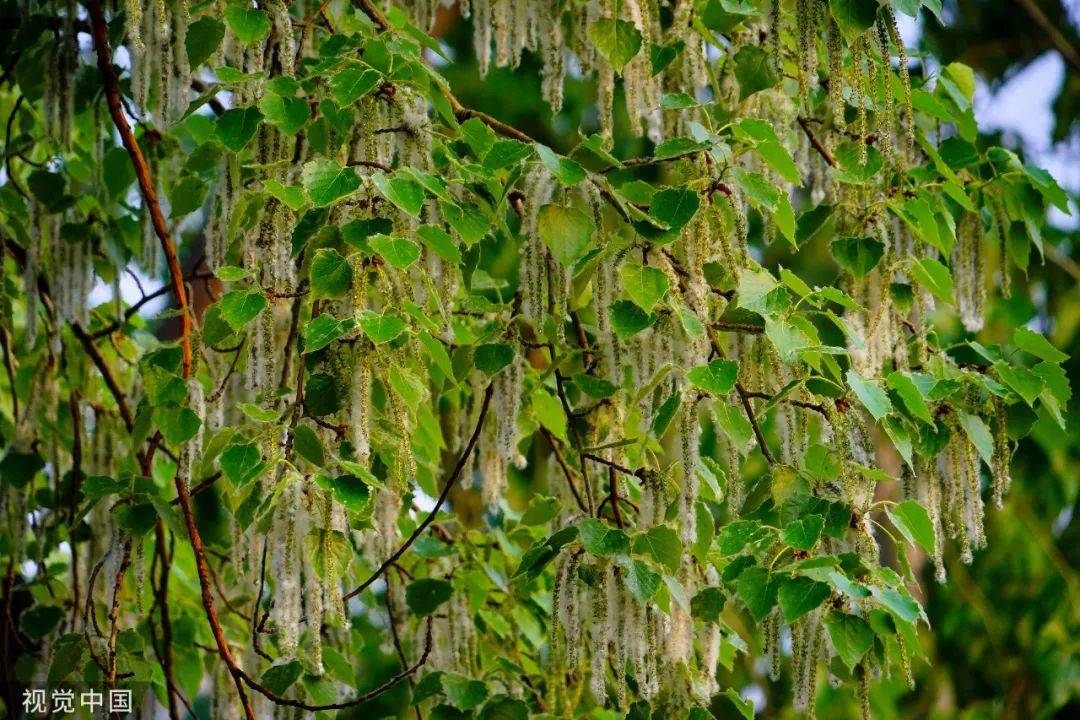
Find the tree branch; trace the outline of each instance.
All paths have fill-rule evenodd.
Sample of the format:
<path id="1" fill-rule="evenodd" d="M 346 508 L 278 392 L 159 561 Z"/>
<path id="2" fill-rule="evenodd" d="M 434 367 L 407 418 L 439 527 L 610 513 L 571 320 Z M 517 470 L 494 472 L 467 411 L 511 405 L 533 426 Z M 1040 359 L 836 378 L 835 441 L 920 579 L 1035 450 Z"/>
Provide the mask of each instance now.
<path id="1" fill-rule="evenodd" d="M 769 448 L 763 433 L 756 417 L 748 392 L 740 383 L 736 383 L 735 388 L 741 400 L 746 416 L 752 427 L 756 440 L 763 455 L 770 465 L 774 465 L 776 461 Z"/>
<path id="2" fill-rule="evenodd" d="M 834 168 L 838 168 L 838 163 L 829 151 L 814 134 L 810 128 L 808 119 L 798 115 L 797 121 L 813 147 L 826 162 L 829 165 Z"/>
<path id="3" fill-rule="evenodd" d="M 100 0 L 88 0 L 86 6 L 90 17 L 92 34 L 107 105 L 122 142 L 130 157 L 144 201 L 155 231 L 160 241 L 169 269 L 173 293 L 180 311 L 181 329 L 180 343 L 183 349 L 183 374 L 185 378 L 190 374 L 192 359 L 190 336 L 192 322 L 179 258 L 157 198 L 156 191 L 149 167 L 133 134 L 124 112 L 118 75 L 112 59 L 112 50 L 109 43 L 108 30 Z"/>
<path id="4" fill-rule="evenodd" d="M 425 664 L 430 654 L 432 647 L 432 618 L 428 617 L 424 652 L 421 656 L 413 665 L 406 668 L 375 689 L 348 701 L 323 705 L 314 705 L 282 697 L 269 690 L 241 670 L 240 674 L 246 684 L 276 704 L 306 710 L 310 712 L 344 709 L 365 703 L 391 690 L 403 680 L 409 677 Z"/>
<path id="5" fill-rule="evenodd" d="M 466 446 L 463 450 L 450 476 L 432 509 L 404 543 L 372 573 L 370 577 L 342 598 L 346 602 L 362 592 L 373 583 L 376 579 L 399 559 L 434 520 L 453 487 L 461 476 L 465 466 L 477 443 L 489 408 L 494 386 L 490 382 L 485 390 L 479 415 L 475 428 Z"/>

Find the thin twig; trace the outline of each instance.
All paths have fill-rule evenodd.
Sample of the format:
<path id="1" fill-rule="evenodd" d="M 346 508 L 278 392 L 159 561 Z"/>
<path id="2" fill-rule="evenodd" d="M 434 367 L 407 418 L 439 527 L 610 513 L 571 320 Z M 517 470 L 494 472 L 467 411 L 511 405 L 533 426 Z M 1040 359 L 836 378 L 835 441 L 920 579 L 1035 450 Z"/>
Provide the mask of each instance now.
<path id="1" fill-rule="evenodd" d="M 759 423 L 758 423 L 748 392 L 740 383 L 736 383 L 735 388 L 741 400 L 747 418 L 750 423 L 762 454 L 770 465 L 774 465 L 776 461 L 769 448 Z"/>
<path id="2" fill-rule="evenodd" d="M 837 161 L 829 151 L 814 134 L 810 128 L 808 119 L 799 115 L 797 121 L 813 147 L 826 162 L 829 165 L 834 168 L 838 167 Z"/>
<path id="3" fill-rule="evenodd" d="M 489 383 L 484 393 L 481 407 L 475 428 L 466 446 L 460 455 L 451 474 L 431 511 L 417 527 L 405 542 L 381 564 L 377 570 L 366 580 L 342 598 L 346 602 L 362 592 L 368 587 L 399 559 L 434 520 L 453 487 L 460 477 L 478 441 L 489 408 L 494 386 Z"/>
<path id="4" fill-rule="evenodd" d="M 281 697 L 266 688 L 242 671 L 241 676 L 247 685 L 278 705 L 298 708 L 312 712 L 317 712 L 328 710 L 344 709 L 365 703 L 391 690 L 403 680 L 409 677 L 426 663 L 432 648 L 432 617 L 428 617 L 424 652 L 419 659 L 412 665 L 406 668 L 375 689 L 348 701 L 323 705 L 314 705 Z"/>

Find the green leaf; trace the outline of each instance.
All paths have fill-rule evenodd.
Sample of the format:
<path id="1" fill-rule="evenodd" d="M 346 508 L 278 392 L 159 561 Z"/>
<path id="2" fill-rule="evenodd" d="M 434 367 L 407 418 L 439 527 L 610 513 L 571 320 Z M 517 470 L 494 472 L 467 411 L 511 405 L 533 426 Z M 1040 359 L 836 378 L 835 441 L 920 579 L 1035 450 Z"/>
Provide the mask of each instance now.
<path id="1" fill-rule="evenodd" d="M 573 376 L 574 384 L 585 394 L 595 399 L 604 399 L 612 396 L 618 391 L 618 387 L 613 383 L 603 378 L 598 378 L 588 374 L 580 373 Z"/>
<path id="2" fill-rule="evenodd" d="M 676 41 L 665 45 L 652 44 L 650 48 L 650 62 L 652 74 L 654 77 L 668 67 L 686 47 L 686 43 L 680 39 Z"/>
<path id="3" fill-rule="evenodd" d="M 877 266 L 884 254 L 884 244 L 877 240 L 869 237 L 845 237 L 833 241 L 830 247 L 833 256 L 840 266 L 857 278 L 861 278 L 867 275 L 873 268 Z"/>
<path id="4" fill-rule="evenodd" d="M 453 592 L 452 584 L 448 581 L 442 579 L 424 578 L 412 581 L 406 588 L 406 603 L 413 614 L 419 618 L 423 618 L 434 613 L 440 606 L 449 600 Z"/>
<path id="5" fill-rule="evenodd" d="M 376 70 L 355 63 L 333 75 L 330 81 L 330 88 L 332 96 L 339 106 L 343 108 L 353 104 L 376 88 L 381 82 L 381 74 Z"/>
<path id="6" fill-rule="evenodd" d="M 140 537 L 145 535 L 153 529 L 158 519 L 158 515 L 153 503 L 145 502 L 131 505 L 124 505 L 115 510 L 115 521 L 118 528 L 125 530 L 134 537 Z"/>
<path id="7" fill-rule="evenodd" d="M 285 97 L 272 93 L 268 93 L 260 100 L 259 107 L 267 121 L 273 124 L 286 134 L 295 135 L 307 122 L 310 117 L 310 109 L 308 103 L 304 99 L 295 97 Z"/>
<path id="8" fill-rule="evenodd" d="M 286 186 L 273 180 L 268 180 L 263 183 L 263 188 L 266 192 L 280 201 L 295 212 L 299 210 L 308 204 L 308 200 L 301 187 L 295 186 Z"/>
<path id="9" fill-rule="evenodd" d="M 470 710 L 480 705 L 488 697 L 488 691 L 486 686 L 483 682 L 452 673 L 443 673 L 442 682 L 443 691 L 450 703 L 461 710 Z"/>
<path id="10" fill-rule="evenodd" d="M 968 438 L 975 447 L 983 461 L 990 467 L 994 467 L 993 437 L 985 422 L 978 416 L 957 410 L 957 417 L 960 424 Z"/>
<path id="11" fill-rule="evenodd" d="M 676 531 L 668 527 L 660 525 L 652 528 L 636 537 L 633 543 L 633 553 L 647 555 L 666 568 L 673 574 L 678 574 L 681 564 L 682 544 Z"/>
<path id="12" fill-rule="evenodd" d="M 350 512 L 361 514 L 365 513 L 370 509 L 371 493 L 369 486 L 358 476 L 351 474 L 346 474 L 332 478 L 321 476 L 315 477 L 320 486 L 330 491 L 336 500 Z"/>
<path id="13" fill-rule="evenodd" d="M 52 604 L 39 604 L 24 611 L 18 620 L 19 629 L 23 630 L 23 634 L 32 640 L 40 640 L 49 635 L 64 618 L 64 610 L 57 607 Z"/>
<path id="14" fill-rule="evenodd" d="M 620 71 L 639 52 L 642 42 L 642 38 L 640 33 L 632 22 L 616 19 L 603 18 L 595 21 L 588 27 L 588 35 L 600 53 L 616 71 Z"/>
<path id="15" fill-rule="evenodd" d="M 444 261 L 453 264 L 460 264 L 462 260 L 461 251 L 447 232 L 441 228 L 431 225 L 422 225 L 417 230 L 417 234 L 427 248 Z"/>
<path id="16" fill-rule="evenodd" d="M 450 357 L 443 343 L 427 332 L 422 332 L 417 335 L 420 342 L 424 347 L 433 362 L 447 379 L 453 382 L 455 375 Z"/>
<path id="17" fill-rule="evenodd" d="M 774 277 L 765 269 L 749 267 L 741 270 L 739 275 L 737 288 L 738 306 L 763 315 L 769 315 L 776 311 L 771 308 L 771 298 L 775 297 L 774 291 L 778 289 L 779 285 Z"/>
<path id="18" fill-rule="evenodd" d="M 325 453 L 322 443 L 314 431 L 309 425 L 301 423 L 294 428 L 292 434 L 294 451 L 301 457 L 317 467 L 325 465 Z"/>
<path id="19" fill-rule="evenodd" d="M 860 401 L 876 420 L 880 420 L 894 410 L 888 396 L 876 381 L 864 379 L 852 368 L 847 372 L 846 381 Z"/>
<path id="20" fill-rule="evenodd" d="M 301 173 L 302 183 L 313 204 L 317 207 L 325 207 L 342 198 L 355 192 L 361 185 L 361 179 L 352 167 L 342 167 L 329 160 L 317 159 L 305 164 Z"/>
<path id="21" fill-rule="evenodd" d="M 526 720 L 530 717 L 528 705 L 524 701 L 503 695 L 491 699 L 480 712 L 478 720 Z"/>
<path id="22" fill-rule="evenodd" d="M 949 269 L 937 260 L 932 258 L 925 258 L 911 262 L 911 271 L 913 278 L 918 282 L 939 300 L 946 303 L 951 303 L 953 298 L 953 280 Z"/>
<path id="23" fill-rule="evenodd" d="M 788 523 L 780 533 L 781 540 L 797 551 L 809 551 L 816 545 L 825 524 L 824 517 L 817 514 L 810 514 L 798 520 Z"/>
<path id="24" fill-rule="evenodd" d="M 487 153 L 484 159 L 485 168 L 495 171 L 514 165 L 531 156 L 537 146 L 516 140 L 506 139 L 495 143 Z"/>
<path id="25" fill-rule="evenodd" d="M 391 367 L 389 375 L 390 385 L 399 397 L 404 401 L 411 411 L 416 412 L 420 403 L 428 394 L 428 389 L 423 378 L 405 366 L 397 365 Z"/>
<path id="26" fill-rule="evenodd" d="M 185 46 L 189 65 L 193 70 L 208 60 L 216 51 L 225 35 L 225 24 L 210 15 L 205 15 L 190 24 L 186 31 Z"/>
<path id="27" fill-rule="evenodd" d="M 653 324 L 658 319 L 656 315 L 647 313 L 631 301 L 617 301 L 609 308 L 613 327 L 617 336 L 624 341 Z"/>
<path id="28" fill-rule="evenodd" d="M 760 622 L 765 618 L 776 604 L 778 595 L 779 583 L 777 577 L 772 576 L 767 569 L 759 566 L 754 566 L 745 569 L 739 575 L 736 587 L 737 594 L 743 601 L 754 619 Z"/>
<path id="29" fill-rule="evenodd" d="M 369 238 L 368 242 L 371 249 L 381 256 L 386 263 L 392 267 L 401 270 L 408 268 L 420 258 L 422 251 L 421 247 L 411 240 L 383 235 L 376 235 Z"/>
<path id="30" fill-rule="evenodd" d="M 736 182 L 751 202 L 760 208 L 774 213 L 779 211 L 782 193 L 779 187 L 761 173 L 745 171 L 737 167 L 734 172 Z"/>
<path id="31" fill-rule="evenodd" d="M 591 218 L 579 209 L 548 204 L 540 208 L 537 221 L 538 234 L 557 260 L 565 267 L 571 267 L 592 248 L 595 227 Z"/>
<path id="32" fill-rule="evenodd" d="M 785 147 L 778 142 L 763 142 L 756 145 L 754 149 L 767 163 L 787 181 L 796 185 L 800 185 L 802 181 L 799 171 L 791 154 Z"/>
<path id="33" fill-rule="evenodd" d="M 822 604 L 831 596 L 832 592 L 828 584 L 800 576 L 785 579 L 780 586 L 778 593 L 778 600 L 785 622 L 791 624 Z"/>
<path id="34" fill-rule="evenodd" d="M 657 302 L 665 296 L 669 288 L 670 283 L 666 274 L 659 269 L 631 262 L 625 262 L 619 267 L 623 290 L 636 305 L 647 311 L 651 311 Z"/>
<path id="35" fill-rule="evenodd" d="M 332 298 L 344 297 L 352 287 L 353 272 L 346 258 L 333 248 L 318 248 L 312 260 L 310 272 L 310 284 L 313 299 Z"/>
<path id="36" fill-rule="evenodd" d="M 773 66 L 772 60 L 768 52 L 756 45 L 743 45 L 734 56 L 735 68 L 734 73 L 740 89 L 740 101 L 760 91 L 774 87 L 780 80 Z"/>
<path id="37" fill-rule="evenodd" d="M 543 163 L 562 184 L 569 186 L 576 185 L 585 179 L 587 174 L 580 164 L 570 159 L 557 155 L 549 147 L 537 143 L 536 150 Z"/>
<path id="38" fill-rule="evenodd" d="M 219 303 L 221 315 L 227 324 L 235 331 L 239 331 L 249 322 L 259 315 L 269 304 L 267 298 L 261 290 L 255 289 L 237 289 L 226 294 Z"/>
<path id="39" fill-rule="evenodd" d="M 1002 382 L 1017 393 L 1030 407 L 1038 397 L 1044 388 L 1044 381 L 1030 369 L 1022 366 L 1013 366 L 1003 361 L 994 362 L 994 368 Z"/>
<path id="40" fill-rule="evenodd" d="M 1024 171 L 1030 181 L 1045 199 L 1066 215 L 1071 215 L 1068 195 L 1060 186 L 1055 178 L 1044 169 L 1029 165 L 1024 165 Z"/>
<path id="41" fill-rule="evenodd" d="M 362 332 L 376 345 L 380 345 L 393 341 L 405 331 L 406 325 L 404 321 L 392 311 L 388 310 L 381 314 L 368 310 L 360 313 L 358 320 Z"/>
<path id="42" fill-rule="evenodd" d="M 624 532 L 596 519 L 590 518 L 580 521 L 577 526 L 582 543 L 586 551 L 597 556 L 625 555 L 630 549 L 630 539 Z"/>
<path id="43" fill-rule="evenodd" d="M 673 138 L 659 144 L 652 155 L 657 159 L 673 158 L 694 153 L 701 150 L 707 146 L 707 144 L 698 142 L 689 138 Z"/>
<path id="44" fill-rule="evenodd" d="M 820 204 L 801 213 L 797 221 L 796 240 L 798 246 L 802 246 L 819 238 L 826 238 L 832 235 L 835 227 L 835 218 L 833 212 L 833 206 L 826 204 Z"/>
<path id="45" fill-rule="evenodd" d="M 473 153 L 478 159 L 482 160 L 490 149 L 494 146 L 498 139 L 494 131 L 480 119 L 474 117 L 461 124 L 459 129 L 462 137 L 469 146 Z"/>
<path id="46" fill-rule="evenodd" d="M 887 386 L 897 393 L 903 405 L 911 415 L 928 423 L 933 423 L 934 419 L 926 402 L 922 392 L 908 374 L 900 371 L 893 371 L 887 378 Z"/>
<path id="47" fill-rule="evenodd" d="M 851 614 L 834 611 L 828 614 L 825 619 L 825 624 L 832 642 L 837 654 L 847 667 L 849 671 L 854 671 L 855 666 L 860 662 L 873 645 L 875 636 L 873 630 L 867 622 L 860 617 Z"/>
<path id="48" fill-rule="evenodd" d="M 236 486 L 243 486 L 260 475 L 267 468 L 259 447 L 254 443 L 235 443 L 228 446 L 219 457 L 219 461 L 223 474 Z"/>
<path id="49" fill-rule="evenodd" d="M 200 179 L 189 175 L 181 178 L 173 188 L 169 195 L 170 207 L 170 217 L 179 218 L 201 209 L 207 196 L 209 189 L 208 185 Z"/>
<path id="50" fill-rule="evenodd" d="M 628 571 L 626 582 L 628 588 L 639 603 L 645 603 L 652 599 L 662 583 L 661 576 L 649 568 L 647 564 L 642 561 L 635 559 L 627 565 Z"/>
<path id="51" fill-rule="evenodd" d="M 265 409 L 254 403 L 242 403 L 240 408 L 244 415 L 259 423 L 277 422 L 278 416 L 277 412 L 272 409 Z"/>
<path id="52" fill-rule="evenodd" d="M 185 407 L 180 408 L 174 407 L 156 407 L 153 413 L 154 422 L 164 438 L 172 445 L 178 445 L 195 437 L 202 423 L 197 414 L 189 408 Z"/>
<path id="53" fill-rule="evenodd" d="M 725 359 L 712 360 L 708 365 L 695 367 L 688 371 L 687 378 L 693 385 L 717 397 L 723 397 L 733 388 L 738 374 L 738 363 L 734 361 Z"/>
<path id="54" fill-rule="evenodd" d="M 226 111 L 218 118 L 215 131 L 217 139 L 227 148 L 235 152 L 242 150 L 254 136 L 262 117 L 262 113 L 256 107 L 246 107 L 244 108 L 232 108 Z"/>
<path id="55" fill-rule="evenodd" d="M 656 193 L 652 199 L 649 210 L 650 215 L 672 230 L 683 227 L 695 214 L 699 208 L 700 202 L 697 193 L 690 189 L 683 187 L 669 187 Z"/>
<path id="56" fill-rule="evenodd" d="M 476 367 L 490 377 L 495 375 L 504 368 L 510 365 L 514 358 L 514 351 L 511 345 L 503 343 L 488 343 L 477 346 L 474 350 L 473 359 Z"/>
<path id="57" fill-rule="evenodd" d="M 383 196 L 401 210 L 414 217 L 418 216 L 424 204 L 425 194 L 423 186 L 411 177 L 399 172 L 388 178 L 384 175 L 379 174 L 372 177 L 372 181 Z"/>
<path id="58" fill-rule="evenodd" d="M 237 38 L 243 44 L 251 44 L 263 39 L 271 32 L 271 21 L 264 11 L 255 8 L 245 2 L 231 2 L 224 12 L 224 19 Z"/>
<path id="59" fill-rule="evenodd" d="M 532 408 L 533 414 L 537 421 L 561 440 L 566 441 L 568 428 L 566 415 L 560 400 L 541 388 L 535 391 L 532 396 Z"/>
<path id="60" fill-rule="evenodd" d="M 699 591 L 691 600 L 691 616 L 697 619 L 717 623 L 721 622 L 720 617 L 726 603 L 726 596 L 720 587 L 706 587 Z"/>
<path id="61" fill-rule="evenodd" d="M 832 15 L 845 38 L 850 42 L 854 41 L 874 24 L 879 7 L 878 0 L 829 0 L 829 5 Z"/>
<path id="62" fill-rule="evenodd" d="M 520 522 L 525 525 L 541 525 L 545 524 L 556 516 L 563 506 L 557 498 L 539 495 L 535 495 L 530 498 L 529 503 L 525 511 L 522 515 Z"/>
<path id="63" fill-rule="evenodd" d="M 933 555 L 936 551 L 935 529 L 929 515 L 923 506 L 913 500 L 908 500 L 885 508 L 892 523 L 901 533 L 910 544 L 918 544 L 926 553 Z"/>
<path id="64" fill-rule="evenodd" d="M 740 716 L 745 720 L 753 720 L 755 713 L 755 706 L 753 701 L 747 698 L 743 698 L 736 689 L 728 687 L 720 694 L 727 698 L 735 707 Z M 694 718 L 694 720 L 704 720 L 701 718 Z"/>
<path id="65" fill-rule="evenodd" d="M 292 660 L 284 663 L 273 665 L 264 672 L 261 677 L 262 684 L 275 695 L 283 696 L 301 676 L 303 672 L 303 666 L 299 660 Z"/>
<path id="66" fill-rule="evenodd" d="M 322 349 L 341 337 L 353 327 L 353 320 L 339 320 L 329 314 L 323 314 L 311 320 L 306 326 L 303 333 L 305 354 L 310 354 Z"/>
<path id="67" fill-rule="evenodd" d="M 1018 348 L 1047 362 L 1056 363 L 1064 362 L 1069 356 L 1055 348 L 1044 336 L 1025 327 L 1019 327 L 1014 331 L 1013 342 Z"/>

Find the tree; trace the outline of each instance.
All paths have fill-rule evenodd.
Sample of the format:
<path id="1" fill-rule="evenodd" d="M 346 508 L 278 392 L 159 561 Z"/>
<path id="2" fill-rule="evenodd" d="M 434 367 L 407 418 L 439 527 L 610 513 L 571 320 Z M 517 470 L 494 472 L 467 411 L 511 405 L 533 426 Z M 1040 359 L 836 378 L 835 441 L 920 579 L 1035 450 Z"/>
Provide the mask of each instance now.
<path id="1" fill-rule="evenodd" d="M 344 717 L 666 717 L 753 716 L 753 706 L 724 678 L 737 663 L 764 657 L 773 678 L 790 677 L 792 709 L 814 716 L 821 676 L 842 685 L 867 715 L 880 675 L 909 679 L 928 639 L 919 583 L 924 563 L 944 583 L 950 547 L 967 563 L 986 544 L 985 517 L 1010 489 L 1012 454 L 1037 422 L 1066 426 L 1068 355 L 1000 308 L 1029 292 L 1032 247 L 1042 256 L 1047 208 L 1069 212 L 1069 198 L 1049 174 L 979 135 L 972 108 L 974 71 L 955 61 L 927 82 L 910 76 L 894 13 L 940 10 L 940 2 L 704 0 L 667 3 L 557 0 L 383 3 L 132 2 L 112 8 L 90 0 L 6 5 L 0 110 L 6 111 L 3 241 L 2 480 L 6 575 L 2 629 L 6 708 L 17 714 L 25 687 L 77 684 L 149 695 L 171 716 L 265 717 L 337 711 Z M 573 143 L 531 106 L 526 84 L 488 113 L 455 95 L 456 52 L 427 32 L 467 9 L 480 75 L 525 63 L 550 113 L 596 89 Z M 173 307 L 148 321 L 139 312 L 165 295 Z M 142 297 L 123 302 L 125 274 L 135 278 Z M 144 291 L 140 277 L 167 281 Z"/>

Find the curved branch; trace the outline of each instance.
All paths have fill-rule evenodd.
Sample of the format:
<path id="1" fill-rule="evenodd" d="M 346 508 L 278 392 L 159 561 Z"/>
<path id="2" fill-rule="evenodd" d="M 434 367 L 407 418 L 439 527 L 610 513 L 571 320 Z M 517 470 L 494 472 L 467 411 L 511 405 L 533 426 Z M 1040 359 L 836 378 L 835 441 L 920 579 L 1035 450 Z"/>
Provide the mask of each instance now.
<path id="1" fill-rule="evenodd" d="M 185 378 L 190 374 L 192 359 L 190 336 L 191 328 L 191 319 L 182 270 L 176 250 L 159 203 L 150 170 L 124 113 L 119 80 L 113 61 L 106 22 L 100 0 L 89 0 L 86 5 L 90 17 L 92 34 L 107 105 L 122 142 L 130 157 L 146 207 L 149 213 L 155 231 L 160 241 L 169 269 L 171 284 L 181 318 L 181 345 L 183 349 L 183 374 Z"/>
<path id="2" fill-rule="evenodd" d="M 368 587 L 384 572 L 396 562 L 420 536 L 432 522 L 445 502 L 451 490 L 460 477 L 478 441 L 489 408 L 494 386 L 490 382 L 484 393 L 481 407 L 475 428 L 466 446 L 463 450 L 449 478 L 432 509 L 404 543 L 372 573 L 368 579 L 344 596 L 342 600 L 347 601 L 364 591 Z"/>
<path id="3" fill-rule="evenodd" d="M 183 378 L 187 378 L 191 373 L 192 353 L 190 338 L 191 320 L 183 275 L 178 256 L 158 201 L 148 165 L 133 135 L 123 110 L 118 76 L 113 63 L 107 28 L 100 0 L 89 0 L 87 4 L 93 39 L 110 114 L 132 161 L 143 197 L 168 264 L 172 287 L 181 316 L 181 345 L 183 349 Z M 196 563 L 203 605 L 221 657 L 226 664 L 234 680 L 247 720 L 255 720 L 255 716 L 237 665 L 218 619 L 209 580 L 207 564 L 201 538 L 195 523 L 189 493 L 183 473 L 177 472 L 175 479 L 175 485 Z"/>
<path id="4" fill-rule="evenodd" d="M 321 705 L 314 705 L 303 702 L 282 697 L 274 693 L 242 671 L 241 676 L 247 685 L 274 703 L 279 705 L 297 708 L 312 712 L 344 709 L 365 703 L 391 690 L 403 680 L 408 678 L 426 663 L 432 648 L 432 618 L 428 616 L 424 651 L 421 656 L 413 665 L 403 668 L 403 670 L 375 689 L 353 699 L 344 702 Z"/>

